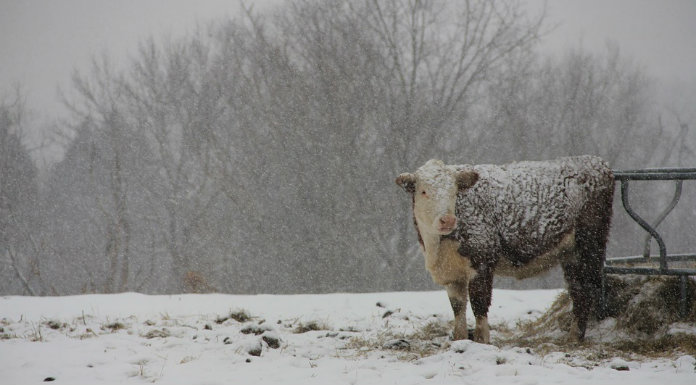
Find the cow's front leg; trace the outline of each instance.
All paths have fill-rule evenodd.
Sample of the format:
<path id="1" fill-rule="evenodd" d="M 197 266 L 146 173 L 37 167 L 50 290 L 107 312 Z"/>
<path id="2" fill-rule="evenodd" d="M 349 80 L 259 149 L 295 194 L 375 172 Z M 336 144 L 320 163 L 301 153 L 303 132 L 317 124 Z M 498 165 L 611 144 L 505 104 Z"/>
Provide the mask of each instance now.
<path id="1" fill-rule="evenodd" d="M 468 280 L 461 280 L 447 285 L 446 287 L 450 302 L 454 315 L 454 326 L 453 339 L 456 340 L 468 339 L 468 332 L 466 316 L 466 312 L 468 292 Z"/>
<path id="2" fill-rule="evenodd" d="M 490 331 L 487 318 L 487 314 L 491 303 L 493 274 L 492 269 L 486 266 L 481 266 L 476 269 L 477 273 L 469 282 L 469 296 L 471 301 L 471 305 L 476 321 L 476 325 L 474 331 L 474 341 L 487 344 L 490 343 Z"/>

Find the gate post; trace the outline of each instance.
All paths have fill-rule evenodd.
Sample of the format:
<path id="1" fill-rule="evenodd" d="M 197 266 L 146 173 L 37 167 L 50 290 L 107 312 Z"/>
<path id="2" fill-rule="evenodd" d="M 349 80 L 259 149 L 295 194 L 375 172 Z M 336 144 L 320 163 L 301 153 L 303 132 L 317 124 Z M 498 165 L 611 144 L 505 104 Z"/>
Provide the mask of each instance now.
<path id="1" fill-rule="evenodd" d="M 682 181 L 687 180 L 696 180 L 696 168 L 661 168 L 620 171 L 613 171 L 615 180 L 621 183 L 621 198 L 623 206 L 628 215 L 642 228 L 648 233 L 644 249 L 643 256 L 633 256 L 606 260 L 604 265 L 601 284 L 600 307 L 602 313 L 606 315 L 606 293 L 606 274 L 674 275 L 679 277 L 680 294 L 679 309 L 680 316 L 684 319 L 688 314 L 687 292 L 688 276 L 696 276 L 696 268 L 670 268 L 667 261 L 696 261 L 696 254 L 668 254 L 665 242 L 656 229 L 659 225 L 675 207 L 679 200 L 682 190 Z M 669 205 L 658 217 L 652 226 L 636 213 L 630 205 L 628 198 L 629 184 L 631 180 L 643 181 L 670 180 L 675 181 L 676 186 L 674 195 Z M 634 262 L 649 262 L 659 258 L 659 264 L 659 268 L 631 267 Z M 653 257 L 649 255 L 650 238 L 655 239 L 659 247 L 659 257 Z"/>

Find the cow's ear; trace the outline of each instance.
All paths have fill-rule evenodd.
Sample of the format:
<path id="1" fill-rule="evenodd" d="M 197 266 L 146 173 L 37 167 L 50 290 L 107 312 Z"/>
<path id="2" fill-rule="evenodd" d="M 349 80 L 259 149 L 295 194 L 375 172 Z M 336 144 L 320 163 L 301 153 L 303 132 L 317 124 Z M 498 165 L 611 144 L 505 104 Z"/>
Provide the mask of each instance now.
<path id="1" fill-rule="evenodd" d="M 475 185 L 479 178 L 479 174 L 475 171 L 471 170 L 461 170 L 455 174 L 458 189 L 462 190 L 467 189 Z"/>
<path id="2" fill-rule="evenodd" d="M 401 173 L 396 179 L 396 184 L 403 188 L 406 192 L 410 193 L 414 193 L 415 191 L 416 178 L 414 174 L 408 173 Z"/>

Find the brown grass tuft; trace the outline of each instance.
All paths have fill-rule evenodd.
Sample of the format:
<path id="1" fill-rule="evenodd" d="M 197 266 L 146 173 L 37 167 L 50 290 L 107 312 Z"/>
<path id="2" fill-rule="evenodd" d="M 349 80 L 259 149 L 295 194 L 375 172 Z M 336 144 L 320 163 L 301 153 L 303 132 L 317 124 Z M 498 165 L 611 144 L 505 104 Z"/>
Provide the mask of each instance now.
<path id="1" fill-rule="evenodd" d="M 120 322 L 111 322 L 113 323 L 108 323 L 102 326 L 102 330 L 104 330 L 108 329 L 112 332 L 115 332 L 119 330 L 126 329 L 127 327 L 126 325 Z"/>
<path id="2" fill-rule="evenodd" d="M 316 321 L 311 321 L 307 323 L 299 323 L 293 331 L 295 334 L 299 334 L 306 333 L 311 331 L 330 330 L 330 329 L 326 324 L 320 323 Z"/>

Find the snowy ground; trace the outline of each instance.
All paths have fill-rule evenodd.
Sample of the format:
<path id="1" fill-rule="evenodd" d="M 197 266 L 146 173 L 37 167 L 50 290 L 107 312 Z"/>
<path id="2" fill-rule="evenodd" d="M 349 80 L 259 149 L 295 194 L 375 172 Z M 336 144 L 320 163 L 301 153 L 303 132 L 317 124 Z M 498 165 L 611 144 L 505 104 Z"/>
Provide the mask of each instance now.
<path id="1" fill-rule="evenodd" d="M 523 346 L 498 347 L 466 341 L 451 342 L 446 335 L 452 317 L 446 293 L 437 292 L 307 295 L 194 295 L 152 296 L 130 293 L 114 295 L 91 295 L 64 297 L 5 297 L 0 299 L 0 383 L 5 384 L 27 384 L 53 380 L 65 384 L 140 383 L 154 382 L 164 384 L 344 384 L 541 384 L 564 383 L 696 384 L 696 358 L 687 355 L 630 361 L 605 356 L 589 363 L 565 352 L 538 353 Z M 555 290 L 522 291 L 496 290 L 490 314 L 491 324 L 514 328 L 517 321 L 536 317 L 547 308 L 559 292 Z M 239 317 L 245 314 L 252 317 L 248 320 Z"/>

